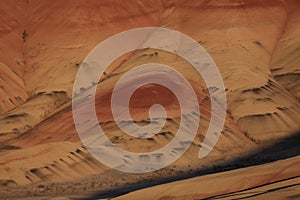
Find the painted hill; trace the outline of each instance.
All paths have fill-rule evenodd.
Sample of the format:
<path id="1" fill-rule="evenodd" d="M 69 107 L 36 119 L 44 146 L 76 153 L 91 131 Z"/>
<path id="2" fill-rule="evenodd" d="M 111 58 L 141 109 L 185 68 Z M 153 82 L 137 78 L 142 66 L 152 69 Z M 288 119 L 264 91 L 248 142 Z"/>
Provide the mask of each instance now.
<path id="1" fill-rule="evenodd" d="M 0 3 L 0 141 L 0 182 L 6 189 L 0 192 L 0 197 L 29 194 L 62 195 L 74 194 L 73 188 L 67 189 L 60 184 L 70 185 L 78 183 L 77 192 L 87 194 L 118 186 L 159 179 L 218 166 L 237 158 L 244 157 L 265 147 L 292 135 L 300 130 L 299 75 L 300 39 L 299 2 L 291 0 L 275 0 L 271 2 L 260 0 L 185 1 L 160 1 L 156 0 L 144 1 L 129 0 L 125 3 L 119 0 L 109 1 L 52 1 L 18 0 Z M 77 72 L 87 54 L 99 43 L 113 34 L 133 28 L 148 26 L 158 26 L 177 30 L 188 35 L 201 44 L 215 61 L 222 75 L 227 93 L 227 113 L 225 126 L 220 139 L 215 148 L 205 159 L 199 160 L 197 156 L 209 123 L 211 112 L 210 98 L 203 80 L 187 62 L 175 55 L 163 51 L 148 49 L 136 51 L 121 57 L 110 66 L 98 85 L 96 99 L 96 108 L 99 120 L 111 141 L 125 149 L 137 152 L 147 152 L 161 147 L 168 143 L 176 134 L 180 119 L 179 106 L 175 96 L 165 88 L 157 85 L 147 85 L 135 92 L 130 105 L 132 117 L 141 125 L 149 123 L 148 109 L 154 103 L 161 103 L 167 110 L 168 120 L 161 132 L 150 139 L 132 138 L 122 133 L 113 120 L 110 105 L 111 94 L 114 86 L 120 77 L 131 68 L 144 63 L 157 62 L 174 67 L 186 77 L 192 85 L 198 97 L 201 114 L 199 130 L 193 144 L 182 157 L 166 169 L 140 176 L 118 172 L 108 168 L 93 158 L 81 144 L 75 129 L 72 114 L 71 100 L 73 83 Z M 88 186 L 84 192 L 80 183 L 84 183 Z M 222 195 L 222 190 L 215 190 L 215 195 Z M 292 170 L 289 177 L 298 176 Z M 292 162 L 300 160 L 296 156 Z M 104 179 L 95 179 L 102 175 Z"/>

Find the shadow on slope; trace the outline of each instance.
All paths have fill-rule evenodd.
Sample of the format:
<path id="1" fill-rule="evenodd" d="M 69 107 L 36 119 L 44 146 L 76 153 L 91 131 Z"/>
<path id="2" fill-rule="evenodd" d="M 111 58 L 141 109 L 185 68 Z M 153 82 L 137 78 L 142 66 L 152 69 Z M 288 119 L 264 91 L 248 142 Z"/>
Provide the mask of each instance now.
<path id="1" fill-rule="evenodd" d="M 186 179 L 209 174 L 227 171 L 256 165 L 259 165 L 275 161 L 289 158 L 294 157 L 300 155 L 300 131 L 299 133 L 294 134 L 268 146 L 257 152 L 238 159 L 234 159 L 228 162 L 195 172 L 171 177 L 167 177 L 161 180 L 157 180 L 138 184 L 119 187 L 107 190 L 100 191 L 99 193 L 92 197 L 84 199 L 90 200 L 106 198 L 113 198 L 119 196 L 138 190 L 153 186 L 172 182 Z"/>

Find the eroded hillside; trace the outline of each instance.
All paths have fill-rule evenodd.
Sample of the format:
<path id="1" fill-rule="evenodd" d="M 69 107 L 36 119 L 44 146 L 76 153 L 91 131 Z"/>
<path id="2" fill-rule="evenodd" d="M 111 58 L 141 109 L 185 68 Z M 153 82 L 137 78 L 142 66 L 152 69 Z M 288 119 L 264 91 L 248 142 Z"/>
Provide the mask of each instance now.
<path id="1" fill-rule="evenodd" d="M 221 137 L 214 150 L 205 159 L 199 160 L 197 156 L 209 123 L 211 112 L 210 98 L 203 80 L 186 61 L 163 51 L 148 49 L 133 52 L 120 58 L 110 66 L 98 85 L 96 99 L 96 108 L 99 120 L 111 141 L 130 151 L 144 152 L 156 149 L 168 143 L 176 134 L 180 119 L 179 106 L 173 94 L 158 85 L 149 85 L 141 88 L 134 94 L 131 106 L 132 117 L 140 124 L 149 124 L 148 108 L 155 102 L 164 105 L 168 113 L 168 120 L 161 132 L 150 139 L 132 138 L 122 133 L 113 120 L 110 107 L 111 93 L 116 82 L 127 71 L 140 64 L 154 62 L 165 64 L 174 67 L 188 79 L 196 92 L 201 112 L 200 126 L 193 144 L 183 156 L 168 168 L 149 175 L 152 179 L 215 166 L 249 154 L 268 144 L 290 136 L 300 129 L 299 76 L 300 39 L 299 5 L 298 1 L 239 1 L 227 0 L 215 2 L 211 1 L 128 1 L 124 5 L 123 1 L 32 1 L 16 1 L 8 3 L 0 2 L 0 95 L 0 178 L 3 185 L 11 184 L 15 187 L 66 181 L 72 181 L 98 174 L 106 174 L 110 183 L 106 180 L 98 180 L 97 184 L 107 188 L 115 186 L 127 178 L 133 182 L 142 180 L 135 176 L 122 173 L 115 176 L 116 171 L 109 169 L 94 158 L 83 148 L 75 129 L 72 114 L 71 100 L 73 83 L 77 72 L 87 54 L 103 40 L 116 33 L 138 27 L 159 26 L 177 30 L 191 37 L 204 47 L 216 63 L 224 80 L 227 97 L 227 113 L 225 125 Z"/>

